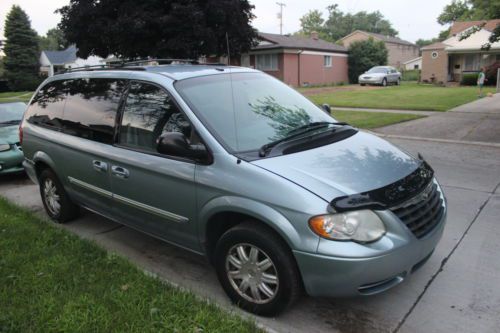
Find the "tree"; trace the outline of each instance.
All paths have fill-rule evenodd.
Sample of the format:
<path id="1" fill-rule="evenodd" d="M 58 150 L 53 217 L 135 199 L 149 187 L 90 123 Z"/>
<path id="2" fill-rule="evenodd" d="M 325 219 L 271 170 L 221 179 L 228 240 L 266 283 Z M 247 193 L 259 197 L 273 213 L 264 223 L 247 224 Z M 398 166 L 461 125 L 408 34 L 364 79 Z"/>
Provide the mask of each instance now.
<path id="1" fill-rule="evenodd" d="M 312 32 L 318 32 L 320 38 L 324 38 L 323 33 L 323 25 L 325 21 L 322 16 L 322 13 L 318 10 L 310 10 L 309 12 L 300 18 L 301 30 L 297 34 L 299 35 L 310 36 Z"/>
<path id="2" fill-rule="evenodd" d="M 443 25 L 452 23 L 456 21 L 463 20 L 470 20 L 471 12 L 467 1 L 459 0 L 453 0 L 451 4 L 445 6 L 442 13 L 439 15 L 437 20 L 439 24 Z"/>
<path id="3" fill-rule="evenodd" d="M 153 0 L 140 2 L 133 0 L 71 0 L 69 4 L 57 10 L 63 16 L 59 27 L 63 32 L 68 42 L 77 46 L 79 56 L 83 58 L 93 55 L 105 57 L 111 54 L 124 58 L 151 57 L 165 58 L 169 57 L 196 58 L 202 55 L 227 55 L 226 33 L 228 37 L 231 55 L 236 55 L 249 51 L 257 35 L 249 22 L 255 17 L 252 13 L 253 6 L 246 0 Z"/>
<path id="4" fill-rule="evenodd" d="M 38 74 L 39 70 L 39 60 L 38 38 L 37 33 L 31 28 L 31 24 L 28 16 L 19 6 L 13 5 L 6 18 L 4 32 L 6 40 L 4 50 L 5 55 L 4 66 L 5 76 L 8 82 L 9 88 L 13 90 L 33 90 L 39 83 L 39 78 Z"/>
<path id="5" fill-rule="evenodd" d="M 377 66 L 386 65 L 388 60 L 388 52 L 383 41 L 376 41 L 372 38 L 367 40 L 359 41 L 350 44 L 349 51 L 348 65 L 349 67 L 349 79 L 351 83 L 357 83 L 359 75 L 360 75 L 372 67 Z"/>
<path id="6" fill-rule="evenodd" d="M 389 21 L 385 19 L 382 14 L 378 11 L 370 13 L 363 11 L 353 14 L 348 13 L 346 14 L 339 10 L 338 5 L 334 4 L 327 7 L 329 17 L 325 20 L 323 19 L 320 11 L 314 10 L 306 14 L 300 19 L 301 23 L 301 29 L 298 33 L 305 34 L 309 34 L 314 30 L 318 31 L 321 38 L 334 42 L 356 30 L 360 30 L 392 36 L 397 36 L 398 32 L 394 29 Z"/>
<path id="7" fill-rule="evenodd" d="M 45 36 L 41 36 L 39 40 L 39 48 L 42 50 L 61 50 L 65 49 L 68 45 L 63 33 L 59 28 L 53 28 L 48 30 Z"/>

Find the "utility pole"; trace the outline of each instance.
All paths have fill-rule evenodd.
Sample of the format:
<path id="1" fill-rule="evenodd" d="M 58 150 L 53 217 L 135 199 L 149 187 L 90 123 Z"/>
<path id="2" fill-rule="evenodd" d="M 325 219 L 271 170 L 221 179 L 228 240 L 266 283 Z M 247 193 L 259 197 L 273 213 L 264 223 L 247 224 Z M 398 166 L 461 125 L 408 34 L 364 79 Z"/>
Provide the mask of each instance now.
<path id="1" fill-rule="evenodd" d="M 277 5 L 280 6 L 280 13 L 278 13 L 278 17 L 280 20 L 280 33 L 282 36 L 283 32 L 283 7 L 286 7 L 286 3 L 276 2 Z"/>

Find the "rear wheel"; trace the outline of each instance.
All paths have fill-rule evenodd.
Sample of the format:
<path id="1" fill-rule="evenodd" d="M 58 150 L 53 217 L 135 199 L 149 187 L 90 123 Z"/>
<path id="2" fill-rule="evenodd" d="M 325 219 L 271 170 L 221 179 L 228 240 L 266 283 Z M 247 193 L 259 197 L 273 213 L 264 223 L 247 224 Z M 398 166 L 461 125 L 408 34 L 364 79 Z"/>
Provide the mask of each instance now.
<path id="1" fill-rule="evenodd" d="M 44 169 L 39 176 L 40 192 L 43 204 L 46 212 L 52 220 L 58 223 L 65 223 L 77 217 L 79 213 L 79 207 L 71 201 L 64 188 L 53 171 L 49 169 Z"/>
<path id="2" fill-rule="evenodd" d="M 401 85 L 401 78 L 398 78 L 396 83 L 398 86 Z"/>
<path id="3" fill-rule="evenodd" d="M 367 85 L 363 83 L 361 84 L 360 85 L 360 86 L 364 86 Z"/>
<path id="4" fill-rule="evenodd" d="M 219 280 L 226 293 L 235 304 L 248 311 L 259 315 L 272 316 L 281 312 L 293 303 L 301 294 L 302 286 L 299 272 L 292 253 L 280 237 L 256 221 L 248 221 L 229 230 L 218 241 L 215 252 L 215 264 Z"/>
<path id="5" fill-rule="evenodd" d="M 382 81 L 382 86 L 385 87 L 387 86 L 387 80 L 385 77 Z"/>

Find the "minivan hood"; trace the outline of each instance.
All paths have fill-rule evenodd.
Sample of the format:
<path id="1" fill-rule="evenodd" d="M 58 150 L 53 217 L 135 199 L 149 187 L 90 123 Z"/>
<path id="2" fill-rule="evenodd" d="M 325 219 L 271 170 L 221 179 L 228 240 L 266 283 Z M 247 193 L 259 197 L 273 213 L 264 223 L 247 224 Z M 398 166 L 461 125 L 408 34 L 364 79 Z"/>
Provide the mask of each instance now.
<path id="1" fill-rule="evenodd" d="M 325 200 L 330 201 L 340 196 L 351 195 L 383 187 L 393 183 L 408 175 L 417 169 L 421 162 L 407 154 L 388 142 L 374 135 L 362 132 L 358 133 L 344 140 L 328 145 L 292 154 L 253 161 L 252 163 L 283 177 L 309 190 Z"/>
<path id="2" fill-rule="evenodd" d="M 14 144 L 18 142 L 19 142 L 19 134 L 18 125 L 13 125 L 15 126 L 9 126 L 1 127 L 0 125 L 0 144 Z"/>

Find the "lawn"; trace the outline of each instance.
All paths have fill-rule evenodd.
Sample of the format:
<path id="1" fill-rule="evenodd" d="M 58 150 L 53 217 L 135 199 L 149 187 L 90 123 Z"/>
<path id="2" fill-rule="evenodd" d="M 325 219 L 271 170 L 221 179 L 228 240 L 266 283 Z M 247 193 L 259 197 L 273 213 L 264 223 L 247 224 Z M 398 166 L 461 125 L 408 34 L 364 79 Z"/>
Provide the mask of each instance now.
<path id="1" fill-rule="evenodd" d="M 385 126 L 406 121 L 417 119 L 424 117 L 419 115 L 399 113 L 375 112 L 347 111 L 343 111 L 332 110 L 332 116 L 337 120 L 346 122 L 356 127 L 368 129 Z"/>
<path id="2" fill-rule="evenodd" d="M 0 93 L 0 103 L 17 102 L 21 101 L 27 103 L 31 98 L 34 92 L 30 91 L 23 91 L 19 92 L 6 92 Z"/>
<path id="3" fill-rule="evenodd" d="M 307 89 L 301 89 L 301 92 L 307 94 L 310 99 L 318 104 L 328 103 L 332 106 L 343 107 L 352 107 L 411 110 L 446 111 L 463 104 L 476 100 L 478 97 L 478 91 L 476 87 L 440 87 L 426 84 L 408 83 L 404 83 L 400 86 L 391 86 L 379 89 L 374 89 L 370 87 L 353 87 L 353 89 L 342 89 L 325 93 L 320 92 L 317 94 L 308 94 Z M 494 88 L 488 87 L 484 89 L 485 93 L 490 92 L 494 92 Z"/>
<path id="4" fill-rule="evenodd" d="M 27 211 L 17 207 L 0 198 L 0 332 L 252 332 L 259 331 L 254 324 L 204 301 L 187 292 L 179 290 L 145 274 L 123 258 L 107 252 L 91 242 L 83 240 Z"/>

